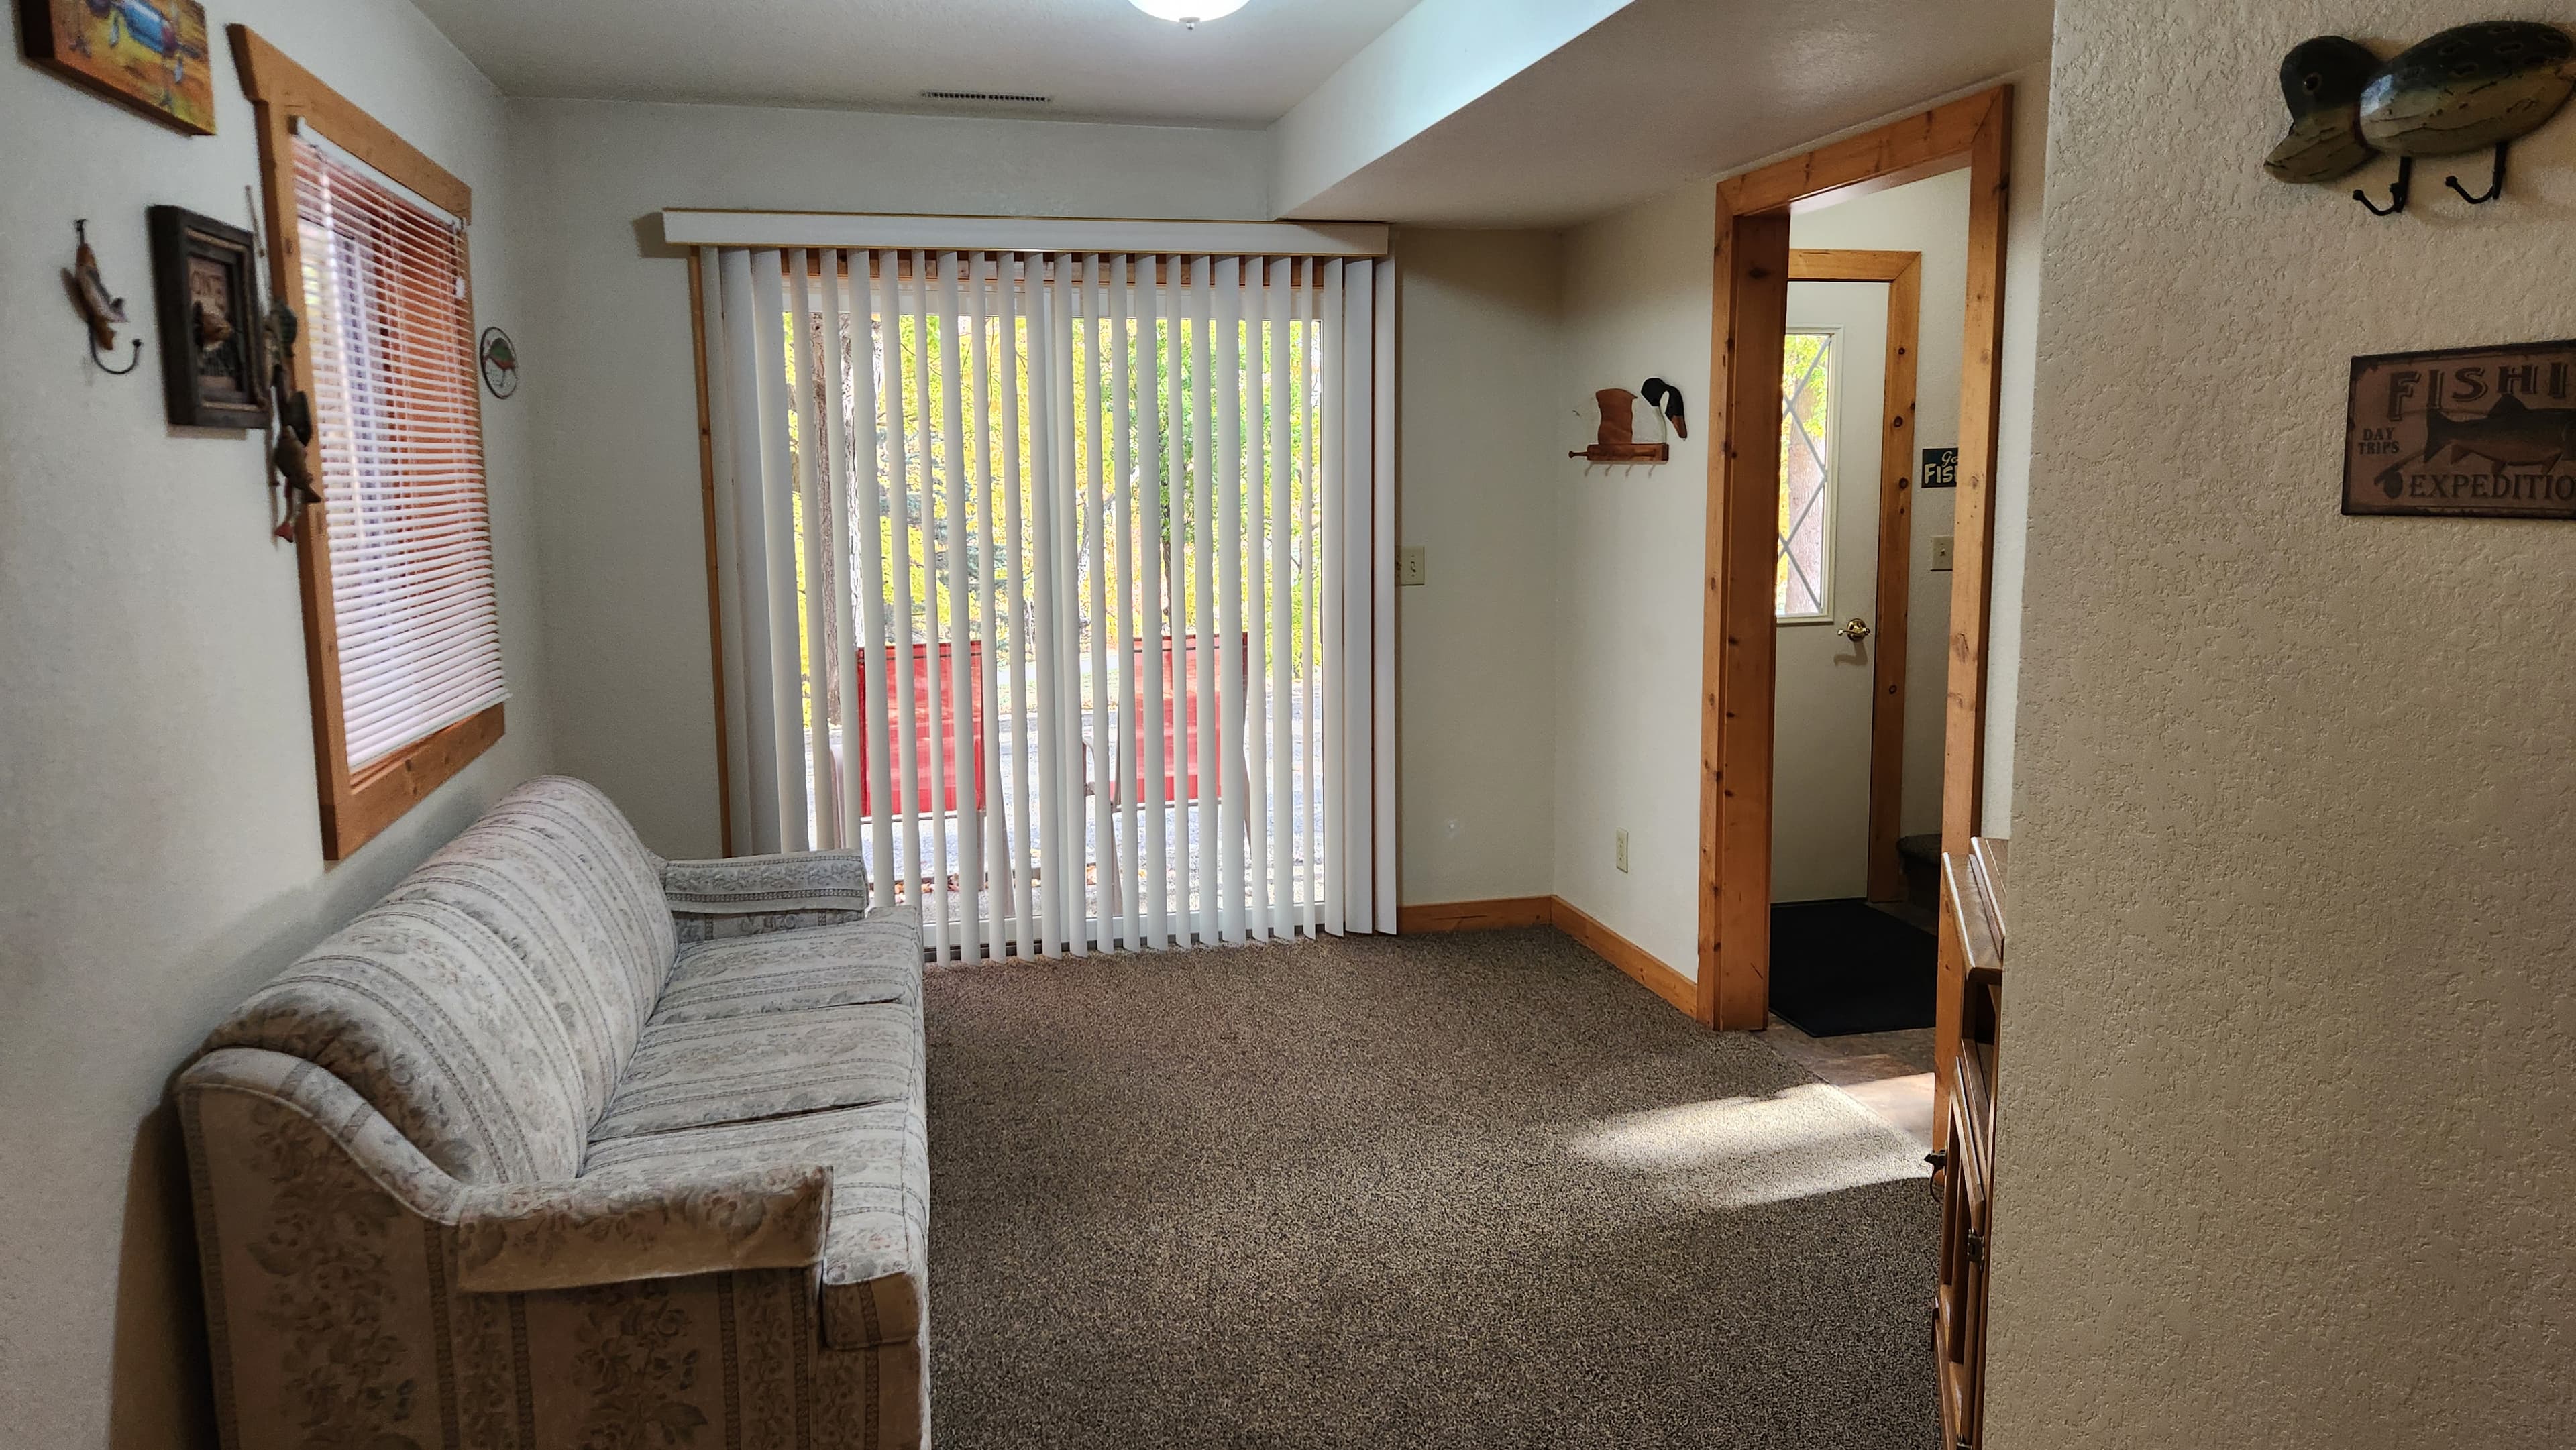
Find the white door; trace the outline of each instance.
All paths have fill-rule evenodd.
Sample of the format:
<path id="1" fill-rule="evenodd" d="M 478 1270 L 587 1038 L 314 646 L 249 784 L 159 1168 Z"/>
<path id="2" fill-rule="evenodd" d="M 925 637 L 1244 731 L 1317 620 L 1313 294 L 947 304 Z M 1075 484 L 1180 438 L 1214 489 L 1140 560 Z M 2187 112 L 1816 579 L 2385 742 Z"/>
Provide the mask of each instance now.
<path id="1" fill-rule="evenodd" d="M 1783 425 L 1782 549 L 1778 557 L 1772 900 L 1795 901 L 1862 897 L 1866 894 L 1874 639 L 1847 637 L 1851 621 L 1876 629 L 1876 553 L 1888 286 L 1874 283 L 1792 282 L 1789 291 Z"/>

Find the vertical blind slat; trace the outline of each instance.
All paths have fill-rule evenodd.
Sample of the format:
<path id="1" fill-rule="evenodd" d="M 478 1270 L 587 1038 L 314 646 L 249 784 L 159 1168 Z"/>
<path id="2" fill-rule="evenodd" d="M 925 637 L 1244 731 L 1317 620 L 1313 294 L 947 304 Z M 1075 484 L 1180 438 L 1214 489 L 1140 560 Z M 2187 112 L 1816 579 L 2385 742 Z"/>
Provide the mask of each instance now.
<path id="1" fill-rule="evenodd" d="M 1140 434 L 1145 508 L 1141 523 L 1140 553 L 1144 556 L 1140 589 L 1145 602 L 1139 650 L 1146 673 L 1140 726 L 1147 751 L 1141 795 L 1150 813 L 1147 871 L 1149 887 L 1148 943 L 1159 948 L 1174 943 L 1171 910 L 1171 826 L 1166 729 L 1168 699 L 1165 662 L 1174 641 L 1168 614 L 1169 518 L 1164 487 L 1172 475 L 1162 403 L 1165 395 L 1161 293 L 1154 270 L 1164 259 L 1148 257 L 1141 262 L 1137 291 L 1141 302 L 1139 384 L 1141 419 L 1146 433 Z M 1177 381 L 1176 367 L 1167 375 Z"/>
<path id="2" fill-rule="evenodd" d="M 1241 259 L 1227 258 L 1217 263 L 1217 352 L 1214 373 L 1217 416 L 1218 511 L 1216 600 L 1218 615 L 1218 754 L 1220 898 L 1220 938 L 1227 941 L 1245 940 L 1246 805 L 1242 766 L 1245 650 L 1241 636 L 1243 572 L 1241 527 L 1242 503 L 1241 317 L 1243 309 Z"/>
<path id="3" fill-rule="evenodd" d="M 973 510 L 977 554 L 974 580 L 982 664 L 971 671 L 978 698 L 974 723 L 987 745 L 975 756 L 976 789 L 974 848 L 964 875 L 970 889 L 983 882 L 983 940 L 997 956 L 1002 952 L 1013 891 L 1008 869 L 1009 820 L 999 774 L 993 768 L 992 752 L 1000 747 L 996 702 L 999 642 L 995 570 L 998 542 L 995 527 L 994 441 L 991 424 L 997 415 L 993 363 L 996 347 L 990 336 L 984 255 L 971 255 L 967 283 L 970 316 L 972 407 L 968 413 L 975 457 Z"/>
<path id="4" fill-rule="evenodd" d="M 901 778 L 890 798 L 902 826 L 899 855 L 906 897 L 919 908 L 929 881 L 920 803 L 923 732 L 917 728 L 922 705 L 916 660 L 914 566 L 923 540 L 916 538 L 917 521 L 923 517 L 915 487 L 929 456 L 921 431 L 919 358 L 927 348 L 927 326 L 920 304 L 923 253 L 908 254 L 916 285 L 906 290 L 897 285 L 898 257 L 887 254 L 884 287 L 892 307 L 886 353 L 891 401 L 888 425 L 893 468 L 888 488 L 893 498 L 892 540 L 895 556 L 887 562 L 894 595 L 894 641 L 885 666 L 896 687 L 895 729 Z"/>
<path id="5" fill-rule="evenodd" d="M 806 251 L 792 249 L 787 255 L 792 326 L 789 368 L 793 382 L 796 461 L 795 533 L 801 544 L 801 567 L 796 595 L 803 626 L 804 676 L 811 683 L 829 678 L 817 671 L 828 656 L 829 615 L 823 550 L 829 527 L 822 501 L 831 456 L 816 402 L 820 361 L 810 320 L 814 313 Z M 833 777 L 827 693 L 808 684 L 798 699 L 806 734 L 811 790 L 808 806 L 812 845 L 837 845 L 837 784 Z"/>
<path id="6" fill-rule="evenodd" d="M 852 323 L 854 355 L 853 385 L 867 391 L 866 413 L 854 415 L 854 425 L 863 425 L 861 453 L 867 472 L 854 480 L 865 505 L 857 511 L 860 579 L 857 589 L 861 611 L 860 640 L 852 659 L 864 690 L 866 785 L 870 804 L 872 899 L 879 909 L 895 905 L 894 792 L 888 709 L 890 683 L 880 661 L 889 626 L 884 588 L 888 477 L 900 478 L 901 459 L 899 398 L 889 363 L 899 368 L 899 348 L 889 352 L 889 340 L 899 330 L 898 309 L 892 292 L 896 270 L 888 254 L 869 253 L 852 279 L 865 304 Z M 893 471 L 886 466 L 886 438 L 893 437 Z"/>
<path id="7" fill-rule="evenodd" d="M 1269 264 L 1270 343 L 1267 369 L 1270 394 L 1270 452 L 1268 508 L 1264 509 L 1270 557 L 1269 570 L 1271 697 L 1277 703 L 1270 712 L 1269 751 L 1273 803 L 1268 822 L 1272 867 L 1268 895 L 1273 933 L 1291 935 L 1290 892 L 1294 884 L 1291 716 L 1286 712 L 1290 697 L 1292 583 L 1289 550 L 1292 509 L 1293 466 L 1289 307 L 1292 258 L 1274 258 Z"/>
<path id="8" fill-rule="evenodd" d="M 975 908 L 976 884 L 965 865 L 974 814 L 974 780 L 971 776 L 971 733 L 974 729 L 974 694 L 965 671 L 974 660 L 966 640 L 966 432 L 958 421 L 966 382 L 966 332 L 958 303 L 958 252 L 940 252 L 940 513 L 948 522 L 940 533 L 939 563 L 949 587 L 932 587 L 946 613 L 929 625 L 948 648 L 939 654 L 932 685 L 949 729 L 932 732 L 945 762 L 934 769 L 941 783 L 948 783 L 948 796 L 934 796 L 940 807 L 937 923 L 941 958 L 948 958 L 948 928 L 954 918 L 964 943 L 960 956 L 972 956 L 982 926 Z M 947 896 L 963 896 L 963 910 Z"/>
<path id="9" fill-rule="evenodd" d="M 1137 652 L 1142 638 L 1136 624 L 1135 499 L 1137 485 L 1131 357 L 1134 346 L 1131 289 L 1125 284 L 1133 258 L 1114 256 L 1105 311 L 1110 324 L 1110 408 L 1112 423 L 1110 508 L 1114 547 L 1107 552 L 1111 573 L 1108 625 L 1116 679 L 1115 722 L 1141 725 L 1138 710 Z M 1141 728 L 1117 728 L 1114 732 L 1120 832 L 1115 858 L 1121 898 L 1120 943 L 1132 949 L 1141 944 L 1140 810 L 1141 771 L 1136 767 Z"/>
<path id="10" fill-rule="evenodd" d="M 1000 320 L 999 395 L 1003 457 L 1002 476 L 1006 633 L 1001 677 L 1011 732 L 1009 792 L 1010 846 L 1014 943 L 1023 956 L 1044 949 L 1036 928 L 1031 872 L 1033 816 L 1030 806 L 1028 769 L 1031 713 L 1027 696 L 1028 660 L 1025 554 L 1023 545 L 1024 507 L 1021 394 L 1023 290 L 1013 284 L 1014 258 L 1003 256 L 997 270 L 1004 305 Z M 1032 267 L 1026 281 L 1033 288 L 1037 280 Z"/>

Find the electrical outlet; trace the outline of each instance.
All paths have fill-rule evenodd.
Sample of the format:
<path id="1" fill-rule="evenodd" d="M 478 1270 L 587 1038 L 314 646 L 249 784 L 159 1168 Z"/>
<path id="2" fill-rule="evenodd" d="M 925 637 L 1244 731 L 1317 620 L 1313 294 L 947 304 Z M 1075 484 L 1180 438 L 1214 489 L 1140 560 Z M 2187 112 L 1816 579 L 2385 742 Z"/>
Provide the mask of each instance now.
<path id="1" fill-rule="evenodd" d="M 1423 546 L 1400 546 L 1397 552 L 1397 582 L 1399 586 L 1421 586 L 1427 582 L 1427 548 Z"/>
<path id="2" fill-rule="evenodd" d="M 1616 869 L 1624 873 L 1630 871 L 1629 846 L 1629 832 L 1623 828 L 1616 831 L 1615 846 L 1615 859 Z"/>
<path id="3" fill-rule="evenodd" d="M 1932 541 L 1932 562 L 1930 567 L 1934 571 L 1947 571 L 1953 569 L 1953 557 L 1954 535 L 1936 535 Z"/>

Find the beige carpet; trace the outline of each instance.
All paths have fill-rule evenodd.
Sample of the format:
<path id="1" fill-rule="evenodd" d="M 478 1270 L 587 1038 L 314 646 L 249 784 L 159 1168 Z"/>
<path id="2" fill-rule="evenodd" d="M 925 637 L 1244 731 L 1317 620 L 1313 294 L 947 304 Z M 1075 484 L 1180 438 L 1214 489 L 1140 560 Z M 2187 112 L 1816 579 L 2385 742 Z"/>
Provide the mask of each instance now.
<path id="1" fill-rule="evenodd" d="M 1606 1446 L 1928 1447 L 1937 1441 L 1927 1320 L 1937 1220 L 1917 1148 L 1749 1036 L 1708 1034 L 1555 932 L 1531 931 L 934 967 L 926 990 L 931 1071 L 933 1436 L 940 1450 L 1152 1450 L 1156 1447 Z"/>

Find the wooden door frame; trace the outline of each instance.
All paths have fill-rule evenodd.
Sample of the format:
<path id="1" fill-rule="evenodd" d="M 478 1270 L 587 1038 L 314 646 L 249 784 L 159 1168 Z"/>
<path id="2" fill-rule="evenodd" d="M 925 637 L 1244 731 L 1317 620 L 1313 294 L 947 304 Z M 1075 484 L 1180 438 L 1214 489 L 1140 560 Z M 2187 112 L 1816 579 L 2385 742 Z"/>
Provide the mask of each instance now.
<path id="1" fill-rule="evenodd" d="M 1901 900 L 1907 893 L 1898 845 L 1902 810 L 1910 585 L 1912 469 L 1921 292 L 1920 251 L 1837 249 L 1792 249 L 1789 265 L 1789 281 L 1878 283 L 1888 285 L 1883 417 L 1878 479 L 1875 625 L 1873 631 L 1866 895 L 1872 901 Z"/>
<path id="2" fill-rule="evenodd" d="M 1999 86 L 1718 184 L 1710 395 L 1718 445 L 1710 450 L 1705 555 L 1696 1016 L 1712 1028 L 1758 1030 L 1767 1027 L 1775 642 L 1773 596 L 1777 549 L 1778 419 L 1793 207 L 1804 210 L 1965 167 L 1972 172 L 1943 784 L 1943 849 L 1964 851 L 1978 827 L 1992 518 L 1990 498 L 1996 456 L 2002 290 L 2013 90 Z M 1936 1035 L 1936 1062 L 1955 1052 L 1956 1016 L 1947 1007 Z M 1944 932 L 1941 955 L 1944 984 L 1958 972 L 1954 945 Z"/>

